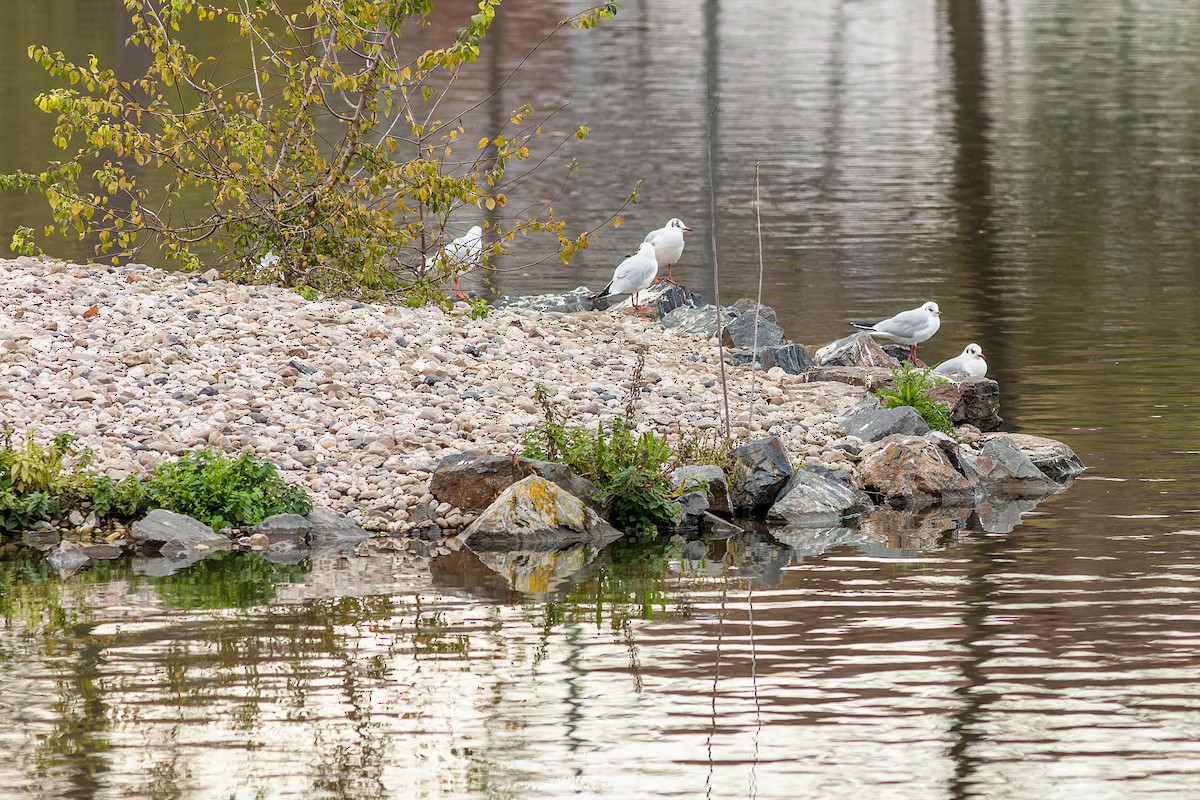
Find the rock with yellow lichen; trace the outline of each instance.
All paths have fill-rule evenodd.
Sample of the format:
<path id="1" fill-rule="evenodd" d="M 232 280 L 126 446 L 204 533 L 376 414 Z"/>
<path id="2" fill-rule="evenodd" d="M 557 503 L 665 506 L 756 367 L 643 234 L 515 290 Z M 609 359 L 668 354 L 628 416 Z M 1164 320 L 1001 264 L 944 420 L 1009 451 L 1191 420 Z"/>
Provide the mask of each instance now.
<path id="1" fill-rule="evenodd" d="M 528 548 L 546 549 L 585 543 L 600 547 L 620 537 L 621 533 L 602 519 L 580 499 L 538 475 L 531 475 L 506 488 L 458 537 L 474 550 L 489 549 Z"/>

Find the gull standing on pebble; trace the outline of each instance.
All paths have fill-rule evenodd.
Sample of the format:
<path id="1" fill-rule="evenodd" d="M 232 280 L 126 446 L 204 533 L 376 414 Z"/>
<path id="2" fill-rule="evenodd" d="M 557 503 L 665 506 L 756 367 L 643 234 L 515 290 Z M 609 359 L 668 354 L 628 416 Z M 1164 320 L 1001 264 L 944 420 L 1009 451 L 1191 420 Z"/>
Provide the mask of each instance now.
<path id="1" fill-rule="evenodd" d="M 969 343 L 960 355 L 940 363 L 932 370 L 937 373 L 965 373 L 974 377 L 985 377 L 987 370 L 987 365 L 981 347 L 975 343 Z"/>
<path id="2" fill-rule="evenodd" d="M 692 231 L 678 218 L 672 218 L 661 228 L 652 231 L 646 235 L 644 242 L 649 243 L 653 246 L 658 268 L 667 267 L 666 281 L 674 283 L 671 271 L 672 265 L 678 261 L 682 254 L 685 245 L 683 233 Z"/>
<path id="3" fill-rule="evenodd" d="M 658 262 L 655 256 L 654 246 L 648 242 L 642 242 L 638 252 L 628 257 L 617 267 L 609 284 L 599 293 L 590 298 L 593 309 L 598 300 L 611 294 L 631 293 L 633 309 L 642 310 L 637 304 L 637 292 L 651 286 L 658 271 Z"/>
<path id="4" fill-rule="evenodd" d="M 936 302 L 930 301 L 918 308 L 902 312 L 892 317 L 872 325 L 855 323 L 849 323 L 854 327 L 867 331 L 871 335 L 909 346 L 911 363 L 917 364 L 916 345 L 930 339 L 939 330 L 941 313 Z"/>
<path id="5" fill-rule="evenodd" d="M 459 290 L 459 281 L 460 275 L 465 274 L 480 263 L 482 252 L 482 226 L 476 225 L 470 228 L 467 233 L 454 239 L 442 248 L 441 252 L 437 255 L 429 257 L 426 261 L 426 269 L 434 266 L 439 260 L 443 260 L 446 264 L 454 269 L 454 290 L 457 298 L 462 299 L 467 296 Z"/>

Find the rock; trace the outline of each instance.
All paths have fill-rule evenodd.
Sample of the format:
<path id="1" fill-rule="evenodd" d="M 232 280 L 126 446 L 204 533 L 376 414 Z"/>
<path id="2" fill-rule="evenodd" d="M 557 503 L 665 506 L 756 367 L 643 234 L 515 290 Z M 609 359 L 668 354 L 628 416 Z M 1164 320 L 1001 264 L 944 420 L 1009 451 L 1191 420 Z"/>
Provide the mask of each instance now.
<path id="1" fill-rule="evenodd" d="M 188 516 L 161 509 L 154 509 L 145 517 L 134 522 L 130 529 L 131 536 L 139 546 L 161 550 L 170 547 L 171 551 L 176 554 L 189 551 L 210 551 L 231 548 L 229 539 L 217 533 L 209 526 Z"/>
<path id="2" fill-rule="evenodd" d="M 585 543 L 600 547 L 620 537 L 620 532 L 610 526 L 580 499 L 568 493 L 556 484 L 536 475 L 531 475 L 506 488 L 478 518 L 459 534 L 459 539 L 476 551 L 500 549 L 527 549 L 534 544 L 539 549 Z"/>
<path id="3" fill-rule="evenodd" d="M 761 304 L 749 298 L 742 298 L 734 303 L 733 307 L 739 315 L 745 315 L 757 312 L 763 319 L 774 324 L 778 324 L 778 317 L 773 308 Z"/>
<path id="4" fill-rule="evenodd" d="M 729 498 L 729 484 L 724 470 L 715 465 L 693 465 L 676 468 L 670 475 L 674 488 L 686 490 L 694 488 L 703 491 L 708 501 L 708 508 L 715 513 L 728 515 L 732 513 Z"/>
<path id="5" fill-rule="evenodd" d="M 746 515 L 763 515 L 769 509 L 792 475 L 793 471 L 781 441 L 776 435 L 738 447 L 729 453 L 730 466 L 728 475 L 730 500 L 735 513 Z"/>
<path id="6" fill-rule="evenodd" d="M 862 367 L 822 366 L 818 365 L 806 371 L 805 380 L 810 383 L 826 381 L 843 383 L 856 386 L 862 386 L 872 393 L 886 387 L 893 381 L 891 370 L 880 367 Z"/>
<path id="7" fill-rule="evenodd" d="M 682 332 L 706 338 L 716 336 L 717 313 L 716 306 L 707 305 L 699 308 L 686 307 L 673 310 L 662 318 L 661 323 L 665 328 L 678 330 Z M 737 316 L 737 312 L 731 308 L 725 308 L 722 312 L 723 325 L 729 325 Z"/>
<path id="8" fill-rule="evenodd" d="M 247 544 L 251 550 L 265 550 L 271 543 L 269 537 L 264 533 L 255 533 L 247 537 Z"/>
<path id="9" fill-rule="evenodd" d="M 696 308 L 708 305 L 707 301 L 699 295 L 692 292 L 682 285 L 664 282 L 659 286 L 665 286 L 662 292 L 653 299 L 652 303 L 660 318 L 680 308 Z"/>
<path id="10" fill-rule="evenodd" d="M 430 483 L 430 491 L 440 501 L 469 513 L 486 509 L 503 490 L 525 477 L 535 474 L 552 481 L 568 492 L 582 498 L 601 514 L 605 513 L 598 501 L 599 490 L 594 484 L 578 476 L 567 465 L 504 455 L 481 453 L 466 453 L 444 457 L 435 470 Z"/>
<path id="11" fill-rule="evenodd" d="M 709 510 L 709 502 L 706 495 L 703 491 L 692 491 L 680 495 L 676 500 L 679 504 L 684 517 L 699 517 Z"/>
<path id="12" fill-rule="evenodd" d="M 51 550 L 58 546 L 62 539 L 61 533 L 57 529 L 36 528 L 27 530 L 22 533 L 22 540 L 24 544 L 42 552 Z"/>
<path id="13" fill-rule="evenodd" d="M 929 426 L 913 406 L 901 406 L 894 408 L 879 408 L 862 410 L 847 417 L 842 424 L 845 435 L 856 437 L 865 442 L 874 442 L 895 434 L 913 435 L 919 436 L 929 432 Z"/>
<path id="14" fill-rule="evenodd" d="M 572 291 L 556 295 L 523 296 L 503 297 L 497 299 L 493 305 L 497 308 L 526 308 L 545 312 L 576 313 L 591 310 L 590 296 L 595 293 L 584 287 L 580 287 Z"/>
<path id="15" fill-rule="evenodd" d="M 971 482 L 957 471 L 945 453 L 935 442 L 923 437 L 896 434 L 864 447 L 860 455 L 859 472 L 867 491 L 881 496 L 892 505 L 924 505 L 936 499 L 949 501 L 974 498 L 975 490 Z"/>
<path id="16" fill-rule="evenodd" d="M 803 374 L 815 364 L 804 348 L 796 344 L 786 344 L 781 346 L 761 348 L 756 352 L 756 357 L 764 371 L 779 367 L 789 374 Z"/>
<path id="17" fill-rule="evenodd" d="M 1028 457 L 1041 472 L 1051 479 L 1061 483 L 1075 477 L 1087 468 L 1070 447 L 1064 443 L 1053 439 L 1025 434 L 988 434 L 981 438 L 985 442 L 994 438 L 1003 437 Z"/>
<path id="18" fill-rule="evenodd" d="M 998 382 L 985 377 L 962 376 L 951 381 L 940 382 L 929 389 L 927 393 L 930 398 L 946 405 L 950 412 L 950 419 L 955 425 L 968 424 L 985 431 L 995 430 L 1004 421 L 999 413 L 1000 397 Z"/>
<path id="19" fill-rule="evenodd" d="M 308 544 L 314 550 L 325 552 L 341 549 L 345 546 L 351 546 L 369 538 L 369 534 L 349 517 L 324 507 L 314 507 L 306 517 L 311 526 L 307 536 Z"/>
<path id="20" fill-rule="evenodd" d="M 1008 435 L 988 439 L 977 453 L 964 447 L 959 455 L 960 466 L 968 478 L 983 485 L 987 493 L 997 493 L 1007 497 L 1038 497 L 1062 491 L 1062 487 L 1043 473 L 1014 443 Z"/>
<path id="21" fill-rule="evenodd" d="M 756 345 L 760 348 L 769 347 L 777 347 L 785 343 L 786 338 L 783 329 L 775 323 L 757 314 L 745 313 L 732 320 L 723 328 L 722 335 L 724 343 L 730 347 L 749 349 Z M 757 322 L 757 340 L 756 337 L 756 320 Z"/>
<path id="22" fill-rule="evenodd" d="M 74 542 L 64 540 L 59 543 L 58 547 L 51 552 L 47 558 L 48 563 L 54 568 L 61 578 L 67 578 L 89 563 L 90 560 L 80 545 Z"/>
<path id="23" fill-rule="evenodd" d="M 124 553 L 123 548 L 114 544 L 90 544 L 81 546 L 83 553 L 91 560 L 113 560 L 121 557 Z"/>
<path id="24" fill-rule="evenodd" d="M 817 365 L 823 367 L 876 367 L 890 369 L 898 365 L 896 359 L 887 353 L 873 337 L 864 332 L 858 332 L 825 345 L 817 350 L 814 359 Z"/>
<path id="25" fill-rule="evenodd" d="M 263 535 L 266 542 L 263 546 L 288 539 L 305 542 L 312 530 L 314 524 L 307 518 L 297 514 L 277 514 L 263 520 L 251 528 L 251 535 Z"/>
<path id="26" fill-rule="evenodd" d="M 768 521 L 780 521 L 795 527 L 807 526 L 816 527 L 836 525 L 843 517 L 868 511 L 874 506 L 871 499 L 863 492 L 849 485 L 833 471 L 819 467 L 809 467 L 795 472 L 767 514 Z"/>

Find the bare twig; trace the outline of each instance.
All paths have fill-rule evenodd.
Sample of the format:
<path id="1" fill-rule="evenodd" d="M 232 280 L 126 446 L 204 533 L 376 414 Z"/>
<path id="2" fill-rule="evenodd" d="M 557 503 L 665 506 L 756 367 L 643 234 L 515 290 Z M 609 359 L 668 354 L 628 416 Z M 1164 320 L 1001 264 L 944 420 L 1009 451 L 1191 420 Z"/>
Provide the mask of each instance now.
<path id="1" fill-rule="evenodd" d="M 761 210 L 759 175 L 760 171 L 760 164 L 756 163 L 755 170 L 755 211 L 758 246 L 758 263 L 759 268 L 756 306 L 754 310 L 755 320 L 751 357 L 749 411 L 747 430 L 752 433 L 753 427 L 756 371 L 755 366 L 758 355 L 758 338 L 761 316 L 760 311 L 762 298 L 764 266 L 762 239 Z"/>
<path id="2" fill-rule="evenodd" d="M 710 209 L 710 237 L 713 266 L 714 301 L 716 306 L 716 333 L 718 344 L 718 356 L 723 399 L 724 427 L 726 439 L 730 440 L 732 436 L 732 429 L 730 421 L 730 410 L 723 338 L 723 321 L 719 285 L 719 274 L 716 230 L 717 224 L 714 177 L 715 173 L 712 140 L 712 128 L 719 103 L 719 94 L 710 111 L 709 123 L 706 127 L 706 143 Z"/>

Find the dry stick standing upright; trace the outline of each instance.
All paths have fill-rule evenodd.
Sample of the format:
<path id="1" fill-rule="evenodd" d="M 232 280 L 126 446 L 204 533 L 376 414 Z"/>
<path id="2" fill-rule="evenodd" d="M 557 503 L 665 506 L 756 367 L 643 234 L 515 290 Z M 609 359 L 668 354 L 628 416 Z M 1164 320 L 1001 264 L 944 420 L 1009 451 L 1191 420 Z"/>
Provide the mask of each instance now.
<path id="1" fill-rule="evenodd" d="M 762 240 L 760 193 L 759 175 L 760 171 L 760 163 L 756 163 L 755 170 L 755 210 L 758 245 L 758 283 L 756 301 L 754 331 L 750 364 L 751 368 L 750 381 L 749 414 L 747 425 L 747 430 L 752 436 L 752 430 L 754 414 L 755 382 L 756 375 L 755 360 L 758 355 L 758 340 L 763 283 L 764 266 Z"/>
<path id="2" fill-rule="evenodd" d="M 716 333 L 718 344 L 719 365 L 722 390 L 725 438 L 728 442 L 732 437 L 730 418 L 728 388 L 724 357 L 722 309 L 719 290 L 719 274 L 716 233 L 716 209 L 714 179 L 714 167 L 712 147 L 712 117 L 715 116 L 719 100 L 719 95 L 711 110 L 709 123 L 706 127 L 706 143 L 710 209 L 710 238 L 713 263 L 713 274 L 714 300 L 716 308 Z"/>

